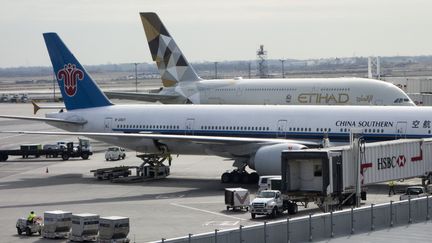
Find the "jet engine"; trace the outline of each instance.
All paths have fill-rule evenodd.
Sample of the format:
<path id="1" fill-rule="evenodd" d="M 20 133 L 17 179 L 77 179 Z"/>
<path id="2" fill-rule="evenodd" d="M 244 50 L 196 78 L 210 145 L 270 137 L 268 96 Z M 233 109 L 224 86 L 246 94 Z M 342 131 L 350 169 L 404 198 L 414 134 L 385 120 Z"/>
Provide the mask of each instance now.
<path id="1" fill-rule="evenodd" d="M 248 164 L 250 168 L 254 169 L 259 175 L 281 175 L 281 152 L 284 150 L 296 150 L 307 149 L 307 147 L 303 145 L 299 144 L 289 143 L 279 144 L 264 146 L 258 149 L 254 157 L 250 160 Z"/>

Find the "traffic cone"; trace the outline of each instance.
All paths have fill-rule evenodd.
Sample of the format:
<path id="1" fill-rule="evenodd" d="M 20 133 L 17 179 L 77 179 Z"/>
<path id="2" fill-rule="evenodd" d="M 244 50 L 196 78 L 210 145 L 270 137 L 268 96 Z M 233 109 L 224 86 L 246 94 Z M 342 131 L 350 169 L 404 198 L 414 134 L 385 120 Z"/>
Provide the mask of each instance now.
<path id="1" fill-rule="evenodd" d="M 49 173 L 48 167 L 46 167 L 46 173 Z"/>

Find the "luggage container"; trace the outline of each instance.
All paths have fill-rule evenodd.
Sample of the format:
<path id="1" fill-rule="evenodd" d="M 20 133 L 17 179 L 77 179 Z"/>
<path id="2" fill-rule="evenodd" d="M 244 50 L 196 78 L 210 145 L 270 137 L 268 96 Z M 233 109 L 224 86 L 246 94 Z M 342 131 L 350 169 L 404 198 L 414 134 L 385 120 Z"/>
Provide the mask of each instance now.
<path id="1" fill-rule="evenodd" d="M 60 210 L 57 210 L 53 211 L 48 211 L 44 212 L 44 225 L 42 233 L 43 238 L 68 238 L 69 236 L 72 224 L 72 219 L 71 221 L 72 213 L 70 212 Z"/>
<path id="2" fill-rule="evenodd" d="M 123 242 L 129 242 L 128 235 L 130 227 L 129 224 L 129 218 L 125 217 L 117 216 L 110 216 L 106 217 L 100 217 L 99 222 L 99 242 L 104 243 L 110 243 L 114 242 L 118 243 Z"/>
<path id="3" fill-rule="evenodd" d="M 72 230 L 70 235 L 69 238 L 71 241 L 76 241 L 80 242 L 85 241 L 96 241 L 97 239 L 99 227 L 99 215 L 95 214 L 87 213 L 83 213 L 81 214 L 72 214 Z"/>
<path id="4" fill-rule="evenodd" d="M 246 209 L 246 211 L 248 211 L 250 202 L 250 195 L 248 190 L 243 188 L 225 188 L 225 200 L 226 208 L 228 211 L 231 207 L 233 210 L 241 210 Z"/>

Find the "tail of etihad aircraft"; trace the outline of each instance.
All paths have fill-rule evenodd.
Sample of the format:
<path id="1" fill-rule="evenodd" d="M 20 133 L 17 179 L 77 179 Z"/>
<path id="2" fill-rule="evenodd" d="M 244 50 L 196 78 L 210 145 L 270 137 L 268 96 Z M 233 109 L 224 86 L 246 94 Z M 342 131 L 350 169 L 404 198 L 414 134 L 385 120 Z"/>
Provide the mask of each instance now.
<path id="1" fill-rule="evenodd" d="M 113 105 L 104 94 L 83 67 L 69 50 L 56 33 L 44 33 L 43 35 L 49 54 L 56 78 L 58 82 L 65 105 L 67 110 L 106 106 Z"/>
<path id="2" fill-rule="evenodd" d="M 140 14 L 143 25 L 148 42 L 152 57 L 156 63 L 160 73 L 163 84 L 166 87 L 171 87 L 176 85 L 180 82 L 187 81 L 197 81 L 201 80 L 193 68 L 188 62 L 175 42 L 157 15 L 157 14 L 150 12 L 140 13 Z"/>

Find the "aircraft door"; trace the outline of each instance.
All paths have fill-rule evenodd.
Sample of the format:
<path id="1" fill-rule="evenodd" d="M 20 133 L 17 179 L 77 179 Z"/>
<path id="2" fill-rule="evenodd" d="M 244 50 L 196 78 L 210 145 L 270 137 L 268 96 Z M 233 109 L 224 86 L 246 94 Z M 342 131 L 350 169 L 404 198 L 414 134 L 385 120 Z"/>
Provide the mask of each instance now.
<path id="1" fill-rule="evenodd" d="M 111 130 L 112 118 L 105 118 L 104 123 L 104 131 L 106 132 L 110 132 Z"/>
<path id="2" fill-rule="evenodd" d="M 399 121 L 398 123 L 397 121 L 396 132 L 396 139 L 399 138 L 405 138 L 406 136 L 407 122 L 405 121 Z"/>
<path id="3" fill-rule="evenodd" d="M 286 132 L 287 120 L 279 120 L 277 124 L 277 137 L 280 138 L 285 138 L 286 136 Z"/>
<path id="4" fill-rule="evenodd" d="M 186 120 L 185 127 L 185 135 L 193 135 L 194 123 L 195 119 L 191 118 L 189 118 Z"/>
<path id="5" fill-rule="evenodd" d="M 241 96 L 243 92 L 244 91 L 240 88 L 237 88 L 236 92 L 237 96 Z"/>

